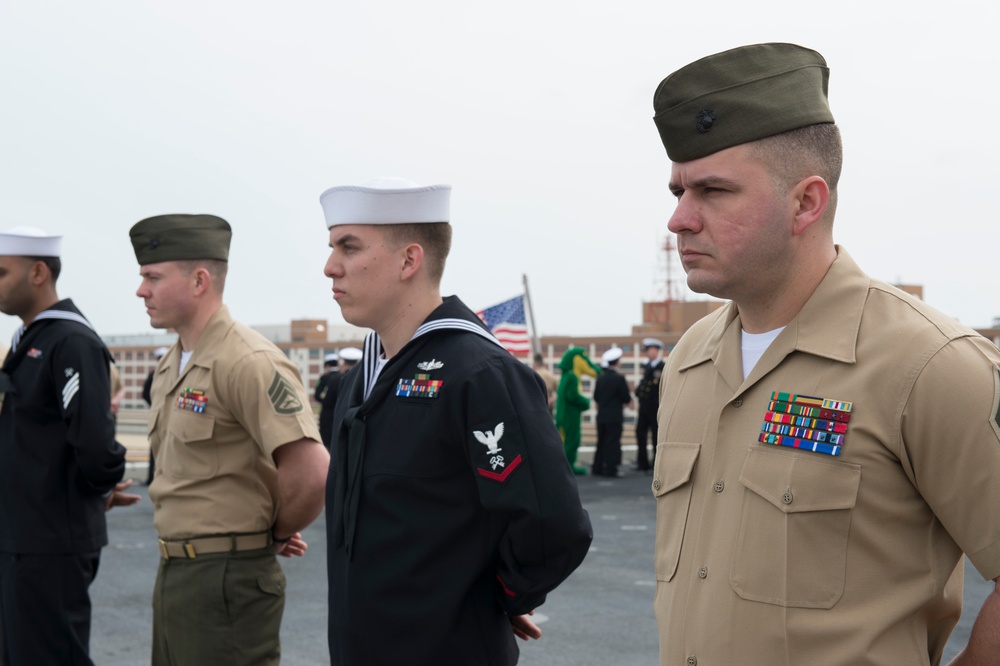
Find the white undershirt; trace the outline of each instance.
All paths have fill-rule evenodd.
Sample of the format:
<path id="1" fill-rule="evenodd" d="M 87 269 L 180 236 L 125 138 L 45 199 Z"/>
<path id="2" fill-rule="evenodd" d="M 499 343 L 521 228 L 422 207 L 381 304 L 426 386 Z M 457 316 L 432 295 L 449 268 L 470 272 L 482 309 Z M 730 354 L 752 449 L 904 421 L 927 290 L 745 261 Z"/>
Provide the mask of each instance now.
<path id="1" fill-rule="evenodd" d="M 745 380 L 770 345 L 785 327 L 780 328 L 760 334 L 751 334 L 742 329 L 742 342 L 741 340 L 742 354 L 743 378 Z"/>
<path id="2" fill-rule="evenodd" d="M 193 353 L 194 349 L 190 351 L 181 351 L 180 357 L 179 374 L 178 376 L 183 373 L 184 370 Z"/>

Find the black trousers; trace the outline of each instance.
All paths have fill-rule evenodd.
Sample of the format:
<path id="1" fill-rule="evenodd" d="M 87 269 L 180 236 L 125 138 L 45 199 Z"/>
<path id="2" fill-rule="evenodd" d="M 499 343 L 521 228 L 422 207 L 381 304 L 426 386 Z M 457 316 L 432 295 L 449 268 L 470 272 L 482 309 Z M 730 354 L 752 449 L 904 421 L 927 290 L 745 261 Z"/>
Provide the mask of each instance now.
<path id="1" fill-rule="evenodd" d="M 623 423 L 597 423 L 597 445 L 594 458 L 593 469 L 593 474 L 614 476 L 621 461 L 621 440 L 623 429 Z"/>
<path id="2" fill-rule="evenodd" d="M 636 436 L 638 449 L 637 468 L 644 470 L 651 469 L 652 463 L 655 459 L 658 432 L 657 417 L 657 409 L 644 409 L 640 407 L 636 423 Z M 652 433 L 652 456 L 648 456 L 647 443 L 647 434 Z"/>
<path id="3" fill-rule="evenodd" d="M 32 666 L 47 665 L 72 666 L 94 666 L 88 654 L 91 623 L 91 605 L 88 588 L 97 575 L 100 554 L 99 550 L 81 554 L 57 555 L 30 555 L 0 552 L 0 629 L 3 635 L 3 666 Z"/>

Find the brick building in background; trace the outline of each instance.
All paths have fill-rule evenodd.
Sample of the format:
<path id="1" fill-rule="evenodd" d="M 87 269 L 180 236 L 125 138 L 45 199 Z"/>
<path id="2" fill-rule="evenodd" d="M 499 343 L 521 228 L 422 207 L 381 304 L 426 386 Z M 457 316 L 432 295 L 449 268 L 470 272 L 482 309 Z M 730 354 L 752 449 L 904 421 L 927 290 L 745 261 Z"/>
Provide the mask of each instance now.
<path id="1" fill-rule="evenodd" d="M 558 375 L 556 367 L 565 351 L 572 346 L 583 347 L 594 361 L 598 363 L 602 353 L 613 346 L 624 349 L 619 368 L 632 389 L 642 377 L 642 338 L 655 336 L 664 342 L 666 356 L 680 337 L 695 322 L 725 304 L 721 301 L 689 301 L 668 300 L 642 303 L 642 323 L 634 326 L 628 334 L 597 336 L 541 336 L 539 342 L 546 366 Z M 303 319 L 280 325 L 263 325 L 252 327 L 277 345 L 297 367 L 307 388 L 311 391 L 322 373 L 324 355 L 347 346 L 360 347 L 368 330 L 344 324 L 331 326 L 324 319 Z M 141 394 L 145 378 L 157 364 L 151 353 L 159 347 L 173 345 L 177 335 L 169 333 L 150 333 L 137 335 L 109 336 L 104 338 L 121 372 L 126 394 L 123 401 L 123 410 L 143 410 L 147 408 Z M 1000 316 L 988 328 L 976 329 L 1000 347 Z M 626 410 L 625 442 L 634 441 L 634 434 L 629 426 L 634 423 L 635 411 Z M 901 289 L 919 298 L 923 295 L 922 286 L 896 285 Z M 593 392 L 593 379 L 584 376 L 580 388 L 587 396 Z M 593 408 L 584 415 L 584 424 L 592 424 L 597 412 Z"/>

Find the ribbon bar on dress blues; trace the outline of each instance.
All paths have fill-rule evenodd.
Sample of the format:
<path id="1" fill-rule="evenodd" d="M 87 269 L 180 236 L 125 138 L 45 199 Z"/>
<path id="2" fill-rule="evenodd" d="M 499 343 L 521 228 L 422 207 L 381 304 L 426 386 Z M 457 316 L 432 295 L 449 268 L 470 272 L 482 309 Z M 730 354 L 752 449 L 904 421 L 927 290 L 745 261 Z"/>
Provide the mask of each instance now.
<path id="1" fill-rule="evenodd" d="M 841 446 L 833 445 L 820 442 L 775 434 L 761 433 L 759 437 L 759 442 L 770 444 L 803 449 L 835 456 L 839 456 L 842 448 Z"/>
<path id="2" fill-rule="evenodd" d="M 429 375 L 423 374 L 419 374 L 413 379 L 400 379 L 397 386 L 395 395 L 401 397 L 432 398 L 437 398 L 444 380 L 433 380 L 429 379 Z"/>
<path id="3" fill-rule="evenodd" d="M 177 408 L 198 413 L 203 413 L 207 405 L 208 399 L 203 390 L 185 389 L 177 398 L 176 404 Z"/>

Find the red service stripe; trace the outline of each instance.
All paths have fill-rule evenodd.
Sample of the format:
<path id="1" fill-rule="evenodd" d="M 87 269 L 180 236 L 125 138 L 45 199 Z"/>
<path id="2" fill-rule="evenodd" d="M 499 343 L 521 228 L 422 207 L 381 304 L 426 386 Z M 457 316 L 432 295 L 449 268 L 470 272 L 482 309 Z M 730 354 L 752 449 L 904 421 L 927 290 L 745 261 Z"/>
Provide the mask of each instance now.
<path id="1" fill-rule="evenodd" d="M 497 473 L 481 468 L 477 468 L 477 472 L 482 476 L 489 479 L 501 482 L 502 483 L 507 479 L 514 469 L 518 467 L 522 461 L 522 457 L 519 453 L 507 466 L 505 470 L 501 473 Z"/>

